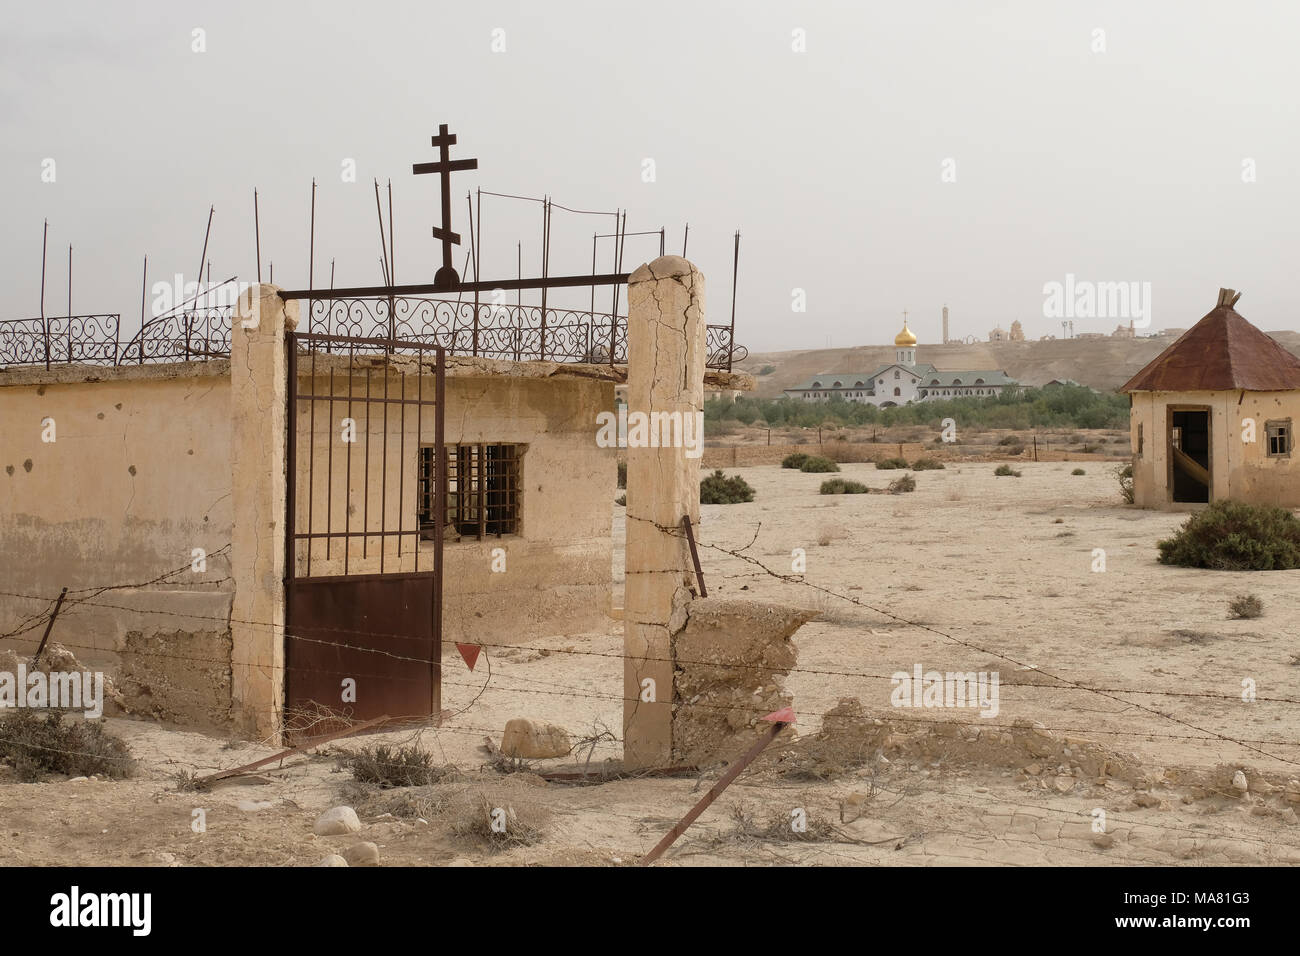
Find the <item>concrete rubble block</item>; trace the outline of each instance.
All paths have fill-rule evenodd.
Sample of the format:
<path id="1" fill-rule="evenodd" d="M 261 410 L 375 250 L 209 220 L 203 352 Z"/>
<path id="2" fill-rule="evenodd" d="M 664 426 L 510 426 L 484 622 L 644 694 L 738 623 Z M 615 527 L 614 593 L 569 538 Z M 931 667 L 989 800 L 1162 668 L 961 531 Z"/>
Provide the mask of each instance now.
<path id="1" fill-rule="evenodd" d="M 559 726 L 526 718 L 516 718 L 507 722 L 501 742 L 501 752 L 508 757 L 539 759 L 567 756 L 573 747 L 568 732 Z"/>
<path id="2" fill-rule="evenodd" d="M 764 729 L 758 725 L 766 714 L 793 705 L 793 697 L 784 689 L 783 678 L 797 663 L 797 650 L 790 638 L 799 627 L 819 614 L 817 610 L 733 599 L 703 598 L 689 603 L 685 626 L 673 635 L 674 681 L 674 708 L 672 732 L 674 762 L 702 765 L 733 757 Z"/>
<path id="3" fill-rule="evenodd" d="M 359 831 L 362 826 L 353 808 L 346 806 L 338 806 L 326 811 L 317 819 L 313 827 L 313 832 L 320 836 L 342 835 Z"/>

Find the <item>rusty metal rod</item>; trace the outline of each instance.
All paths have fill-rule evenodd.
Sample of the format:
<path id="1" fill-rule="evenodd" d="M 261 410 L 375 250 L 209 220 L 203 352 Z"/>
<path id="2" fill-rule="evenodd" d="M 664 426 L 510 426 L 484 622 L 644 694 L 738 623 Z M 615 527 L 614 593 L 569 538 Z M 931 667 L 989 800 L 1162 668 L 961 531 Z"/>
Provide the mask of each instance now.
<path id="1" fill-rule="evenodd" d="M 681 524 L 688 542 L 691 556 L 699 587 L 700 593 L 701 598 L 708 596 L 704 580 L 700 561 L 689 515 L 683 515 Z"/>
<path id="2" fill-rule="evenodd" d="M 689 827 L 740 774 L 779 734 L 788 724 L 779 721 L 774 723 L 767 733 L 751 747 L 742 758 L 733 764 L 711 789 L 700 800 L 639 863 L 640 866 L 648 866 L 659 858 Z"/>
<path id="3" fill-rule="evenodd" d="M 54 624 L 68 590 L 66 586 L 64 586 L 57 600 L 49 621 L 46 628 L 35 655 L 33 658 L 33 663 L 38 662 L 45 648 Z"/>

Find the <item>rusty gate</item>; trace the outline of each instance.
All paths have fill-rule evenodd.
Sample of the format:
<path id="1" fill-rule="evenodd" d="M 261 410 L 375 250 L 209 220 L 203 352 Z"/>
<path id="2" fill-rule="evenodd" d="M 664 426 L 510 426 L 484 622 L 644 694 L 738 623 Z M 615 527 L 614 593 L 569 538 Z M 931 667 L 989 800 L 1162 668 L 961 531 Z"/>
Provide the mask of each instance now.
<path id="1" fill-rule="evenodd" d="M 443 532 L 447 481 L 444 441 L 445 354 L 442 347 L 419 342 L 289 332 L 286 510 L 286 731 L 313 735 L 339 727 L 338 719 L 437 719 L 440 709 Z"/>

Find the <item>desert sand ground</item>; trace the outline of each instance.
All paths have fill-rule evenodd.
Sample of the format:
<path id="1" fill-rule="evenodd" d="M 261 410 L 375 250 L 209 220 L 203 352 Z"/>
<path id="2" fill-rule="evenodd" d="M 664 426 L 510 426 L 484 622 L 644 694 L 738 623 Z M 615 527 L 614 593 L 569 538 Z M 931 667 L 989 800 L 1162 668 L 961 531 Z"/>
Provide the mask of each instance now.
<path id="1" fill-rule="evenodd" d="M 796 701 L 798 741 L 779 740 L 670 850 L 661 865 L 1300 864 L 1300 829 L 1286 783 L 1300 777 L 1300 653 L 1296 594 L 1300 572 L 1226 573 L 1165 567 L 1157 562 L 1155 544 L 1186 517 L 1123 506 L 1108 465 L 1019 463 L 1023 478 L 994 477 L 992 462 L 965 462 L 918 474 L 915 493 L 820 497 L 821 476 L 766 466 L 738 470 L 758 492 L 750 504 L 702 507 L 702 558 L 711 594 L 801 604 L 824 612 L 796 633 L 800 665 L 786 681 Z M 0 770 L 0 861 L 25 864 L 309 865 L 359 839 L 379 844 L 382 865 L 630 865 L 651 848 L 721 773 L 716 768 L 688 777 L 627 779 L 585 787 L 546 782 L 533 772 L 497 774 L 479 746 L 517 715 L 554 721 L 580 737 L 621 727 L 621 629 L 614 623 L 607 634 L 564 634 L 518 647 L 490 647 L 472 674 L 451 651 L 445 665 L 445 726 L 341 741 L 337 749 L 416 739 L 440 762 L 457 765 L 459 778 L 410 793 L 395 789 L 356 799 L 363 829 L 351 837 L 313 837 L 315 816 L 342 801 L 350 777 L 329 754 L 293 758 L 204 792 L 178 788 L 178 775 L 236 767 L 273 750 L 130 719 L 109 720 L 141 762 L 134 779 L 22 783 Z M 866 713 L 920 735 L 823 779 L 782 771 L 782 759 L 821 730 L 821 716 L 843 698 L 857 698 Z M 1002 683 L 998 716 L 891 708 L 889 675 L 919 663 L 927 670 L 998 671 Z M 454 818 L 480 795 L 544 826 L 538 842 L 501 850 L 454 832 Z M 743 552 L 778 574 L 788 575 L 794 548 L 807 550 L 806 581 L 860 603 L 776 577 L 720 549 Z M 1237 593 L 1256 593 L 1266 609 L 1258 620 L 1230 620 L 1227 601 Z M 899 473 L 846 463 L 841 475 L 881 488 Z M 1071 771 L 1084 751 L 1107 754 L 1119 772 Z M 590 767 L 619 758 L 620 745 L 607 738 L 591 744 Z M 797 836 L 783 824 L 802 809 L 809 828 Z M 573 769 L 572 758 L 539 762 L 532 770 Z M 193 831 L 194 809 L 205 810 L 206 832 Z M 1253 680 L 1258 700 L 1242 701 L 1244 679 Z M 615 507 L 615 540 L 623 535 L 623 508 Z M 616 594 L 621 588 L 622 549 L 615 554 Z M 1239 769 L 1249 782 L 1246 794 L 1231 784 Z M 1106 813 L 1105 833 L 1094 830 L 1097 808 Z"/>

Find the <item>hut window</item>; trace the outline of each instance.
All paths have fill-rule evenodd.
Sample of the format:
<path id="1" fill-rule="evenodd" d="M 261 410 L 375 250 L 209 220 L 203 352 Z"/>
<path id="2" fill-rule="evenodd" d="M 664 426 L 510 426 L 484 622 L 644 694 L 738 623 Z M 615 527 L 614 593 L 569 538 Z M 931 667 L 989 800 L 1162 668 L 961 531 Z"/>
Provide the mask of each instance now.
<path id="1" fill-rule="evenodd" d="M 445 521 L 456 534 L 481 538 L 490 535 L 516 534 L 520 532 L 520 467 L 525 446 L 512 444 L 463 444 L 446 446 L 448 465 Z M 422 531 L 435 533 L 434 498 L 434 448 L 423 445 L 420 449 L 420 470 L 418 490 L 420 524 Z"/>
<path id="2" fill-rule="evenodd" d="M 1270 420 L 1266 422 L 1267 448 L 1267 457 L 1289 457 L 1292 443 L 1291 436 L 1291 419 L 1283 420 Z"/>
<path id="3" fill-rule="evenodd" d="M 1139 458 L 1143 455 L 1144 443 L 1144 428 L 1143 423 L 1138 423 L 1137 436 L 1137 454 Z"/>

